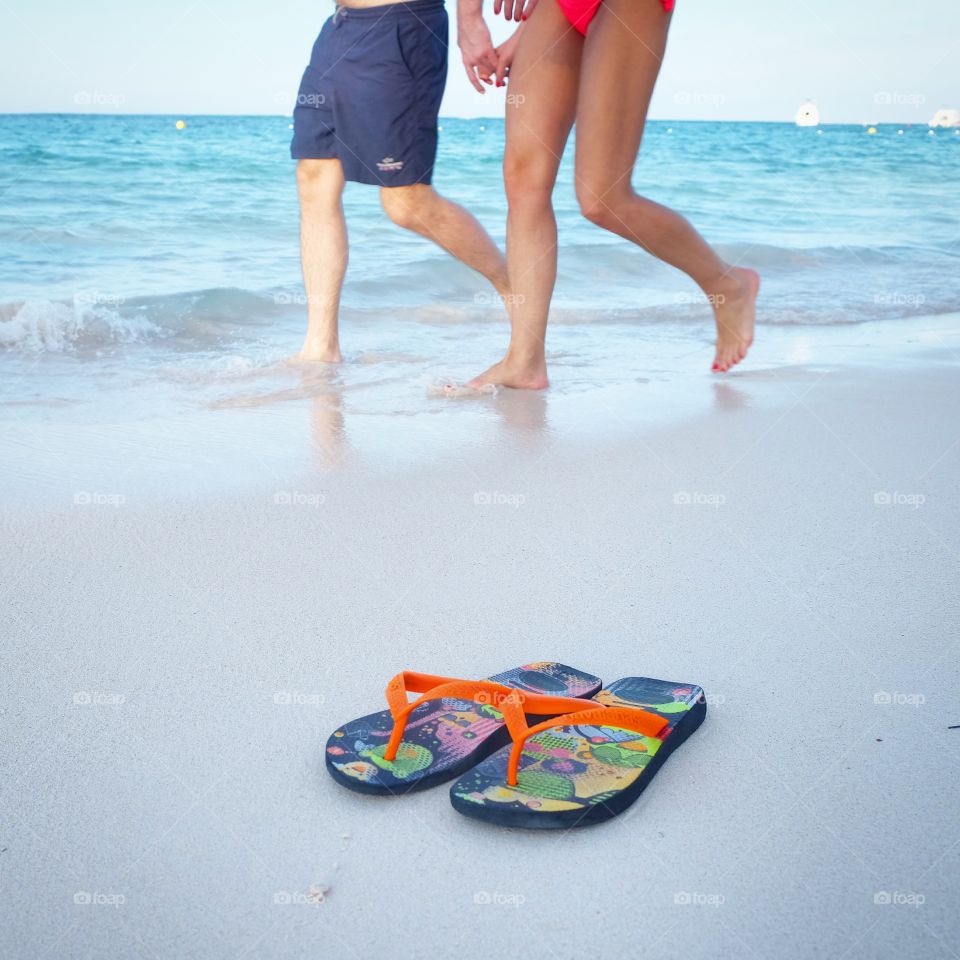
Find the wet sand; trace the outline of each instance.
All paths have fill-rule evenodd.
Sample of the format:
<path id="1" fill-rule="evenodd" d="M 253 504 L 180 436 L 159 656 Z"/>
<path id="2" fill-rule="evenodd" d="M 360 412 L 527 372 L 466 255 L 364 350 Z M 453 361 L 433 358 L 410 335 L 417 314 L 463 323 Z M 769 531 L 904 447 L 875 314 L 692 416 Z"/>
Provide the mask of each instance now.
<path id="1" fill-rule="evenodd" d="M 401 442 L 413 434 L 320 398 L 308 413 L 289 403 L 250 430 L 263 452 L 262 471 L 217 492 L 139 495 L 134 467 L 125 479 L 89 488 L 61 461 L 63 488 L 43 504 L 5 497 L 0 701 L 3 705 L 0 862 L 5 880 L 0 941 L 5 957 L 113 956 L 178 958 L 523 956 L 546 960 L 589 957 L 953 957 L 960 949 L 955 897 L 960 855 L 955 809 L 960 742 L 956 635 L 960 595 L 960 456 L 958 352 L 951 341 L 914 344 L 909 362 L 785 362 L 690 386 L 701 406 L 667 418 L 628 409 L 642 387 L 613 384 L 590 404 L 504 394 L 474 443 L 449 443 L 441 416 L 420 418 L 425 441 L 416 457 Z M 607 825 L 561 834 L 502 831 L 457 816 L 442 787 L 397 801 L 351 795 L 323 773 L 325 735 L 343 720 L 381 707 L 384 683 L 401 668 L 480 677 L 535 659 L 557 659 L 603 676 L 645 675 L 701 684 L 708 694 L 708 719 L 625 816 Z M 269 459 L 268 425 L 283 442 L 304 442 L 300 466 Z M 208 451 L 212 471 L 225 462 L 230 436 Z"/>

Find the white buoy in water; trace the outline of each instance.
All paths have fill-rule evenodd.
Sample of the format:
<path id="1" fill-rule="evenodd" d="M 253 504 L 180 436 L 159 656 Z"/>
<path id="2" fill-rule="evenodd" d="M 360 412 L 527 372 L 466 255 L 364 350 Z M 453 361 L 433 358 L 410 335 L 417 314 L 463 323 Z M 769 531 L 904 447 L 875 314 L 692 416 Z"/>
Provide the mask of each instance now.
<path id="1" fill-rule="evenodd" d="M 795 124 L 800 127 L 815 127 L 819 125 L 820 121 L 819 111 L 816 105 L 811 101 L 807 101 L 799 107 L 795 116 Z"/>

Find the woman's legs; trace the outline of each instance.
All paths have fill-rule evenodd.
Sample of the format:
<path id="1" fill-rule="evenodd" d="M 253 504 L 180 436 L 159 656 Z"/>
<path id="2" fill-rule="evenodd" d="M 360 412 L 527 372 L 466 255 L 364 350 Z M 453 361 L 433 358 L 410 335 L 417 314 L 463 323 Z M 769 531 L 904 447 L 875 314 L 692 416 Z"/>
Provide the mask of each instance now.
<path id="1" fill-rule="evenodd" d="M 582 39 L 565 18 L 554 0 L 540 0 L 526 24 L 510 74 L 506 118 L 505 186 L 509 207 L 507 227 L 507 261 L 510 284 L 511 341 L 505 359 L 471 382 L 474 387 L 490 383 L 520 388 L 539 389 L 547 386 L 544 344 L 549 306 L 556 275 L 557 233 L 551 198 L 560 160 L 574 119 Z"/>
<path id="2" fill-rule="evenodd" d="M 584 215 L 593 222 L 637 244 L 660 259 L 687 273 L 702 288 L 714 309 L 717 327 L 716 371 L 725 371 L 743 359 L 753 339 L 754 311 L 759 279 L 755 272 L 726 264 L 683 217 L 667 208 L 635 194 L 630 181 L 646 121 L 647 111 L 665 50 L 670 18 L 658 0 L 604 0 L 587 33 L 583 53 L 576 121 L 576 191 Z"/>

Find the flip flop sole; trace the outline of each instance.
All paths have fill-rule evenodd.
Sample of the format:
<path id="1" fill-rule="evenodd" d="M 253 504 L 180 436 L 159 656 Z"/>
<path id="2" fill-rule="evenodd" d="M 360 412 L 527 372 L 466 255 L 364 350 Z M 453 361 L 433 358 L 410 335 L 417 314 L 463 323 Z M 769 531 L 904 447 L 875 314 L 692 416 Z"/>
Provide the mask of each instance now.
<path id="1" fill-rule="evenodd" d="M 388 763 L 382 756 L 393 725 L 393 719 L 388 709 L 353 720 L 334 731 L 326 744 L 325 759 L 327 771 L 337 783 L 355 792 L 371 795 L 403 795 L 440 784 L 459 777 L 509 743 L 510 739 L 500 712 L 490 705 L 461 700 L 444 699 L 425 702 L 410 715 L 402 744 L 394 761 Z M 602 684 L 599 678 L 567 666 L 552 662 L 537 662 L 495 675 L 492 681 L 533 693 L 588 698 L 597 692 Z"/>
<path id="2" fill-rule="evenodd" d="M 706 702 L 701 688 L 687 684 L 679 689 L 689 690 L 689 706 L 683 706 L 682 713 L 672 713 L 672 704 L 659 704 L 659 710 L 674 719 L 669 733 L 636 777 L 626 786 L 577 802 L 562 797 L 563 777 L 541 770 L 527 776 L 539 795 L 527 797 L 527 801 L 510 799 L 510 788 L 505 787 L 509 747 L 492 756 L 452 785 L 450 795 L 453 808 L 465 816 L 504 827 L 531 829 L 567 829 L 605 822 L 618 816 L 632 805 L 652 781 L 669 756 L 699 728 L 706 716 Z M 596 697 L 602 701 L 606 693 L 612 704 L 640 706 L 652 712 L 659 712 L 655 704 L 634 702 L 633 695 L 649 695 L 653 684 L 675 689 L 678 685 L 638 677 L 616 682 Z M 629 744 L 643 738 L 629 733 L 625 742 Z M 560 769 L 577 761 L 559 760 Z M 563 730 L 563 724 L 560 717 L 556 729 Z M 500 798 L 491 799 L 491 793 Z M 529 804 L 538 804 L 535 810 Z"/>
<path id="3" fill-rule="evenodd" d="M 426 773 L 406 783 L 386 784 L 364 781 L 343 771 L 328 755 L 326 758 L 326 769 L 330 776 L 339 784 L 357 793 L 382 796 L 401 796 L 433 787 L 459 777 L 509 743 L 510 737 L 505 728 L 494 733 L 475 747 L 472 753 L 451 765 L 432 773 Z"/>

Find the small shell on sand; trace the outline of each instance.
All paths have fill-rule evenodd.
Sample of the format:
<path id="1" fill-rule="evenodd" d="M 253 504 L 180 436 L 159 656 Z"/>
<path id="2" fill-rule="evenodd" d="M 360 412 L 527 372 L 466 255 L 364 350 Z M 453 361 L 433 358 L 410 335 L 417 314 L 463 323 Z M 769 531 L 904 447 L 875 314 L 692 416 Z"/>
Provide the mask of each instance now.
<path id="1" fill-rule="evenodd" d="M 312 903 L 323 903 L 326 896 L 330 893 L 331 887 L 319 884 L 311 884 L 308 893 L 308 900 Z"/>

